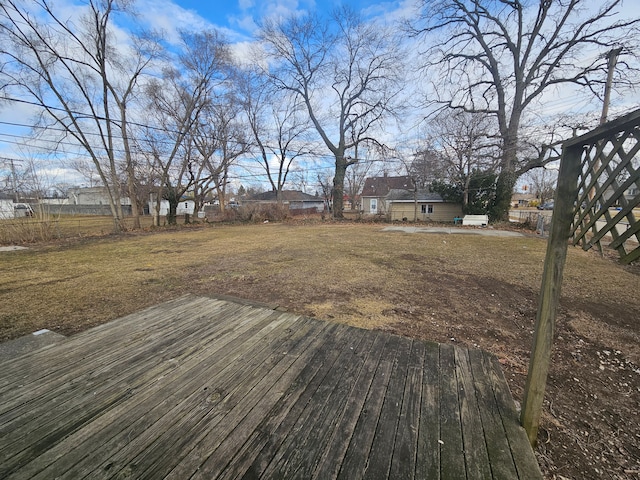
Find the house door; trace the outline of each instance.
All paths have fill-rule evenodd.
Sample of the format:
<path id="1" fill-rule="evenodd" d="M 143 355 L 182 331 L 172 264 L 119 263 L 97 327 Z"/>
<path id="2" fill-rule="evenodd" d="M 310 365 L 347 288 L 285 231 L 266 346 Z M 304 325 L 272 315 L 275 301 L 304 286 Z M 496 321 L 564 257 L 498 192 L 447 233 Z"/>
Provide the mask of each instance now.
<path id="1" fill-rule="evenodd" d="M 370 202 L 370 210 L 371 214 L 377 214 L 378 204 L 378 200 L 376 199 L 371 199 Z"/>

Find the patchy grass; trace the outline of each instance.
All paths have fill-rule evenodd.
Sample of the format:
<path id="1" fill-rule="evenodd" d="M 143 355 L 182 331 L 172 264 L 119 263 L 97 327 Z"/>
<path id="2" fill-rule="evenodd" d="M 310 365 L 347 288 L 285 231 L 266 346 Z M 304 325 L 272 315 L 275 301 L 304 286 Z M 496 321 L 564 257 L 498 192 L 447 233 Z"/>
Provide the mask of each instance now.
<path id="1" fill-rule="evenodd" d="M 112 218 L 107 216 L 83 215 L 60 215 L 43 209 L 36 211 L 34 217 L 24 217 L 12 219 L 0 219 L 0 245 L 20 245 L 47 242 L 55 240 L 70 239 L 97 236 L 104 236 L 114 232 L 114 223 Z M 150 228 L 152 224 L 151 217 L 141 217 L 142 228 Z M 126 217 L 124 221 L 125 228 L 131 228 L 133 224 L 132 217 Z"/>
<path id="2" fill-rule="evenodd" d="M 272 223 L 242 226 L 211 226 L 87 239 L 88 229 L 77 240 L 37 246 L 27 251 L 0 252 L 0 338 L 7 340 L 45 327 L 67 335 L 183 294 L 224 294 L 280 305 L 299 313 L 366 328 L 375 328 L 424 339 L 457 343 L 489 350 L 499 357 L 515 397 L 521 399 L 527 367 L 546 243 L 533 236 L 510 238 L 382 232 L 380 225 L 317 223 L 299 225 Z M 538 456 L 547 478 L 635 478 L 640 465 L 640 427 L 636 412 L 640 399 L 639 267 L 624 267 L 592 253 L 570 248 L 545 414 Z"/>

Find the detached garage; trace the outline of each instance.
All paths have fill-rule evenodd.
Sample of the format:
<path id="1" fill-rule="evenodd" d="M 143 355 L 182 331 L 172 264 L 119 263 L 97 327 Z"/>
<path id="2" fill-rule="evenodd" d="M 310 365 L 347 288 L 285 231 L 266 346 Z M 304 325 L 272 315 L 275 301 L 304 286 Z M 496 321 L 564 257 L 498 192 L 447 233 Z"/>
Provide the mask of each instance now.
<path id="1" fill-rule="evenodd" d="M 406 190 L 391 190 L 387 197 L 387 201 L 391 221 L 401 221 L 405 220 L 412 221 L 416 220 L 421 221 L 448 222 L 454 223 L 454 218 L 462 216 L 462 205 L 458 203 L 445 202 L 439 194 L 428 191 L 422 191 L 414 192 Z"/>

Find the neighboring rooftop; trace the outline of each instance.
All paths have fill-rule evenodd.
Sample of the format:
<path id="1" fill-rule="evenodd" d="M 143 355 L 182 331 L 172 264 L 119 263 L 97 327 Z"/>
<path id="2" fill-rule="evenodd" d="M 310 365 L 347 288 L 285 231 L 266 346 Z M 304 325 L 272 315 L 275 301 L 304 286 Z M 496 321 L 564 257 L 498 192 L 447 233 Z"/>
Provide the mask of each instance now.
<path id="1" fill-rule="evenodd" d="M 387 196 L 387 199 L 391 201 L 414 201 L 416 200 L 420 202 L 443 202 L 444 200 L 440 194 L 426 190 L 418 190 L 415 194 L 413 190 L 396 189 L 392 189 Z"/>
<path id="2" fill-rule="evenodd" d="M 413 182 L 409 176 L 396 176 L 394 177 L 385 175 L 380 177 L 368 177 L 365 182 L 361 196 L 364 197 L 384 197 L 388 195 L 390 191 L 395 189 L 402 190 L 413 190 L 414 186 Z"/>

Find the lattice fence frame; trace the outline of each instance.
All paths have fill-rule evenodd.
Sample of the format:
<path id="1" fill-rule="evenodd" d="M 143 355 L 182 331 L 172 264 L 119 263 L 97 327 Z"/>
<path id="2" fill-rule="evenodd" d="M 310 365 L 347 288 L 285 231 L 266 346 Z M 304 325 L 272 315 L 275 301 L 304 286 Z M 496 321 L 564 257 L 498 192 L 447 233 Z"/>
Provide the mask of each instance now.
<path id="1" fill-rule="evenodd" d="M 617 250 L 623 263 L 630 263 L 640 257 L 640 245 L 631 241 L 633 237 L 640 242 L 640 227 L 632 210 L 640 204 L 640 191 L 630 198 L 625 198 L 624 193 L 633 184 L 640 190 L 640 166 L 636 157 L 640 157 L 640 109 L 625 116 L 601 126 L 586 134 L 564 142 L 554 205 L 554 211 L 547 246 L 531 355 L 521 414 L 521 422 L 533 446 L 536 442 L 550 362 L 556 319 L 569 240 L 573 238 L 574 245 L 581 244 L 585 251 L 595 245 L 601 249 L 608 233 L 612 240 L 608 245 Z M 609 210 L 613 205 L 620 205 L 615 215 Z M 624 218 L 627 226 L 620 232 L 619 227 Z"/>
<path id="2" fill-rule="evenodd" d="M 574 218 L 570 234 L 573 239 L 573 245 L 580 245 L 585 251 L 595 246 L 602 252 L 603 246 L 617 250 L 621 263 L 628 264 L 640 258 L 640 225 L 634 211 L 640 204 L 640 109 L 576 139 L 572 139 L 565 143 L 564 148 L 582 149 L 582 166 L 578 179 L 578 197 L 575 205 Z M 635 194 L 624 196 L 631 189 L 635 189 Z M 611 210 L 615 205 L 618 209 L 614 215 Z"/>

